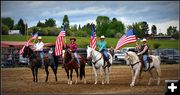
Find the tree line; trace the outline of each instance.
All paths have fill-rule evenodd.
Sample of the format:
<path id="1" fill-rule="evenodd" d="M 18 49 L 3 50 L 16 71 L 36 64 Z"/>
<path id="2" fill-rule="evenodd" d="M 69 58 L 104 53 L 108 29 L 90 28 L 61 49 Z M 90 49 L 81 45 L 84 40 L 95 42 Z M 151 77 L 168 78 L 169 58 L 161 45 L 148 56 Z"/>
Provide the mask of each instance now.
<path id="1" fill-rule="evenodd" d="M 24 19 L 20 19 L 17 24 L 14 24 L 14 20 L 10 17 L 5 17 L 1 18 L 2 22 L 1 23 L 2 27 L 1 30 L 3 35 L 7 35 L 8 34 L 8 30 L 20 30 L 20 32 L 22 35 L 26 35 L 27 32 L 28 34 L 28 35 L 38 32 L 39 35 L 44 36 L 48 35 L 49 36 L 57 36 L 61 30 L 62 26 L 66 26 L 66 35 L 69 36 L 74 36 L 85 37 L 90 36 L 91 32 L 91 23 L 87 23 L 87 24 L 82 26 L 80 25 L 74 24 L 76 25 L 70 25 L 70 21 L 69 20 L 68 15 L 64 15 L 62 23 L 63 24 L 59 27 L 57 27 L 56 22 L 53 18 L 45 19 L 45 22 L 38 21 L 36 25 L 29 28 L 28 29 L 28 25 L 22 20 Z M 98 37 L 102 35 L 106 36 L 107 37 L 115 37 L 119 38 L 120 37 L 129 29 L 134 29 L 135 33 L 135 35 L 139 38 L 143 38 L 149 36 L 149 31 L 153 32 L 150 34 L 153 35 L 160 35 L 162 36 L 166 34 L 161 33 L 157 34 L 157 27 L 154 25 L 153 24 L 150 31 L 149 29 L 148 22 L 144 21 L 133 23 L 132 25 L 128 25 L 126 28 L 123 22 L 118 20 L 115 18 L 110 19 L 108 16 L 98 16 L 96 19 L 96 23 L 95 28 L 96 34 Z M 179 31 L 177 31 L 177 27 L 172 26 L 168 26 L 170 27 L 167 30 L 166 35 L 171 36 L 174 38 L 178 39 L 178 35 Z"/>

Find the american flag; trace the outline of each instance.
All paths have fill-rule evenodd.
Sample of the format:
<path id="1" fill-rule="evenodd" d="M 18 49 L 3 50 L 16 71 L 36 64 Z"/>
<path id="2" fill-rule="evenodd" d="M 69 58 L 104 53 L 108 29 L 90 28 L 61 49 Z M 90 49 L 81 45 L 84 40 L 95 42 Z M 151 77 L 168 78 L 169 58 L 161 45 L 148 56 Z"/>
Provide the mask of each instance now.
<path id="1" fill-rule="evenodd" d="M 91 48 L 96 49 L 96 36 L 95 27 L 92 23 L 92 26 L 91 31 L 92 29 L 91 33 L 90 42 L 90 46 Z"/>
<path id="2" fill-rule="evenodd" d="M 55 55 L 57 56 L 62 54 L 62 51 L 64 43 L 64 38 L 66 35 L 65 29 L 62 29 L 58 36 L 56 40 L 55 49 Z"/>
<path id="3" fill-rule="evenodd" d="M 126 34 L 123 35 L 119 40 L 116 46 L 115 50 L 118 50 L 116 49 L 120 48 L 125 45 L 131 43 L 136 42 L 136 35 L 135 37 L 133 29 L 131 29 L 127 31 Z"/>
<path id="4" fill-rule="evenodd" d="M 37 31 L 26 43 L 20 51 L 19 53 L 22 55 L 24 50 L 25 46 L 29 46 L 29 44 L 34 38 L 35 40 L 38 35 Z"/>

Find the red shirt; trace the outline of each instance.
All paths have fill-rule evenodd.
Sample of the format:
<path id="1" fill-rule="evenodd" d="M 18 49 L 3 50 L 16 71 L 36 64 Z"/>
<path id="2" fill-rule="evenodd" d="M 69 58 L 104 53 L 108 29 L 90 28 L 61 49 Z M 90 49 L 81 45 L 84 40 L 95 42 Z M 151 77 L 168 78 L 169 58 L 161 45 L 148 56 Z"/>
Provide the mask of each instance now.
<path id="1" fill-rule="evenodd" d="M 68 44 L 68 48 L 74 53 L 77 49 L 77 44 L 73 43 L 74 44 Z"/>

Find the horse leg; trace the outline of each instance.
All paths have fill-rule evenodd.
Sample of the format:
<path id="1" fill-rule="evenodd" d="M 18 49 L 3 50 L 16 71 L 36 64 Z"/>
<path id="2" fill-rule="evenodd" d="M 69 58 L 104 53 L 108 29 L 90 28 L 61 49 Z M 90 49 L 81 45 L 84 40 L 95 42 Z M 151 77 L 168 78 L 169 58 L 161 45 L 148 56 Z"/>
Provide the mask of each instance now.
<path id="1" fill-rule="evenodd" d="M 57 83 L 57 66 L 54 70 L 54 65 L 50 65 L 52 70 L 53 70 L 53 72 L 55 76 L 55 80 Z"/>
<path id="2" fill-rule="evenodd" d="M 156 68 L 156 70 L 158 77 L 157 81 L 157 85 L 161 84 L 160 83 L 161 72 L 161 68 L 159 67 L 160 68 Z"/>
<path id="3" fill-rule="evenodd" d="M 136 69 L 134 72 L 134 76 L 132 77 L 132 81 L 130 85 L 132 88 L 135 84 L 135 82 L 140 70 L 141 69 Z"/>
<path id="4" fill-rule="evenodd" d="M 70 76 L 70 85 L 72 85 L 72 79 L 73 69 L 71 69 Z"/>
<path id="5" fill-rule="evenodd" d="M 45 66 L 46 78 L 45 82 L 49 81 L 48 80 L 49 73 L 48 68 L 48 66 L 46 64 Z"/>
<path id="6" fill-rule="evenodd" d="M 34 69 L 35 71 L 34 67 L 31 67 L 31 69 L 33 77 L 33 82 L 35 82 L 35 73 Z"/>
<path id="7" fill-rule="evenodd" d="M 104 79 L 105 75 L 103 73 L 103 68 L 101 66 L 100 71 L 100 75 L 102 80 L 102 84 L 104 84 Z M 104 75 L 104 76 L 103 77 L 103 75 Z"/>
<path id="8" fill-rule="evenodd" d="M 106 79 L 108 85 L 109 83 L 109 66 L 106 71 Z"/>
<path id="9" fill-rule="evenodd" d="M 78 80 L 78 74 L 79 76 L 78 69 L 78 68 L 75 69 L 77 77 L 76 80 L 75 84 L 77 84 Z"/>
<path id="10" fill-rule="evenodd" d="M 66 72 L 68 80 L 68 84 L 70 84 L 69 78 L 70 80 L 69 71 L 70 70 L 66 70 Z M 65 69 L 66 69 L 66 68 L 65 67 Z"/>
<path id="11" fill-rule="evenodd" d="M 151 85 L 152 77 L 153 79 L 153 75 L 150 69 L 149 71 L 150 76 L 149 80 L 148 85 Z"/>
<path id="12" fill-rule="evenodd" d="M 93 64 L 93 69 L 95 76 L 95 83 L 93 84 L 97 84 L 97 71 L 94 66 Z"/>
<path id="13" fill-rule="evenodd" d="M 36 77 L 35 81 L 38 82 L 38 77 L 37 79 L 38 73 L 38 67 L 35 67 L 35 79 Z"/>

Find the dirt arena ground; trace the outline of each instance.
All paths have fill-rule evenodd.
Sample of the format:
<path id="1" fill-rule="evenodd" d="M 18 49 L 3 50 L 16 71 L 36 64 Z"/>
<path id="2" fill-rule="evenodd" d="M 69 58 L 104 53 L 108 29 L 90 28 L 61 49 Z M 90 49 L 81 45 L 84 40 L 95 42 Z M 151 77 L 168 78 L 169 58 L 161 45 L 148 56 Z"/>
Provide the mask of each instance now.
<path id="1" fill-rule="evenodd" d="M 165 80 L 170 79 L 179 79 L 178 74 L 179 70 L 179 66 L 178 64 L 174 64 L 172 65 L 161 65 L 162 73 L 161 82 L 160 86 L 156 86 L 156 79 L 154 80 L 153 81 L 151 86 L 147 86 L 148 79 L 149 75 L 148 73 L 143 73 L 142 75 L 143 79 L 141 81 L 137 80 L 136 86 L 132 88 L 129 85 L 131 80 L 131 76 L 130 67 L 126 66 L 112 66 L 110 77 L 110 84 L 106 84 L 102 85 L 100 81 L 102 80 L 98 79 L 98 84 L 94 85 L 94 77 L 91 66 L 86 66 L 86 76 L 87 84 L 84 84 L 83 81 L 78 81 L 78 84 L 74 84 L 75 80 L 75 71 L 73 74 L 73 80 L 74 80 L 72 85 L 68 85 L 67 83 L 67 79 L 65 71 L 61 67 L 58 67 L 58 82 L 55 82 L 55 79 L 52 71 L 49 67 L 50 74 L 48 83 L 43 82 L 45 81 L 45 73 L 44 69 L 39 69 L 38 77 L 40 82 L 36 83 L 32 82 L 32 76 L 30 68 L 26 67 L 6 68 L 1 68 L 1 93 L 4 94 L 17 93 L 26 94 L 30 93 L 31 94 L 39 93 L 44 94 L 54 94 L 54 93 L 58 94 L 62 93 L 66 94 L 75 93 L 92 93 L 103 94 L 101 93 L 107 94 L 111 93 L 112 94 L 124 94 L 145 93 L 149 93 L 164 94 L 165 90 Z M 156 73 L 152 73 L 155 75 L 156 77 Z"/>

